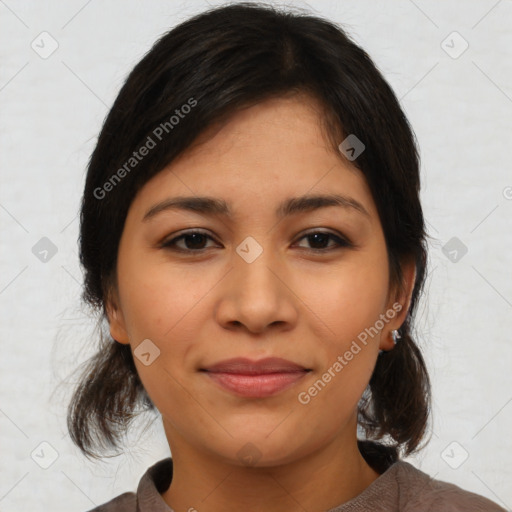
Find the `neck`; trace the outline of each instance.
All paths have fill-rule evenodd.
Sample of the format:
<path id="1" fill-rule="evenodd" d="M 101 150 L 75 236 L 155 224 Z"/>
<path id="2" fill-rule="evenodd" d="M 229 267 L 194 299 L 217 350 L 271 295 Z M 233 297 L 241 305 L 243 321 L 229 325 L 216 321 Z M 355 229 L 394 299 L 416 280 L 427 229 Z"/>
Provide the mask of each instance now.
<path id="1" fill-rule="evenodd" d="M 366 462 L 358 450 L 355 429 L 347 435 L 337 438 L 314 453 L 285 465 L 262 467 L 246 467 L 222 461 L 182 441 L 171 443 L 173 462 L 173 477 L 169 489 L 162 494 L 164 501 L 174 510 L 209 512 L 237 512 L 241 509 L 252 510 L 264 510 L 268 512 L 281 512 L 326 511 L 348 501 L 358 495 L 379 476 Z M 172 437 L 174 441 L 178 441 L 175 431 Z"/>

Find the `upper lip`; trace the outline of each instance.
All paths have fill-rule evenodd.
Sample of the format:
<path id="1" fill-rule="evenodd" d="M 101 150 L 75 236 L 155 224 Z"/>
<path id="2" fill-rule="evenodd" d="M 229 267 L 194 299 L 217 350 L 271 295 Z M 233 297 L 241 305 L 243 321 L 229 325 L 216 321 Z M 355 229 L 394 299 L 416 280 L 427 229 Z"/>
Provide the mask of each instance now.
<path id="1" fill-rule="evenodd" d="M 246 358 L 237 358 L 221 361 L 213 365 L 207 367 L 201 370 L 210 372 L 221 373 L 242 374 L 253 375 L 277 373 L 288 373 L 302 371 L 309 371 L 305 367 L 282 358 L 271 357 L 258 360 L 253 360 Z"/>

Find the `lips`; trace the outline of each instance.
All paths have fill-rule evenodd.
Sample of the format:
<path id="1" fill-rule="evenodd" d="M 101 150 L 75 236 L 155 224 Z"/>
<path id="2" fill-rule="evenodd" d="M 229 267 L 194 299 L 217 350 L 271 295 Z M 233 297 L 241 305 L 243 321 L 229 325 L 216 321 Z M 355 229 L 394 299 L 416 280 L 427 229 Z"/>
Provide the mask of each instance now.
<path id="1" fill-rule="evenodd" d="M 200 371 L 206 372 L 206 376 L 223 389 L 239 396 L 255 398 L 262 398 L 274 395 L 292 386 L 304 377 L 310 370 L 300 365 L 281 358 L 267 358 L 257 361 L 244 358 L 236 358 L 219 362 Z"/>
<path id="2" fill-rule="evenodd" d="M 205 371 L 216 373 L 228 373 L 233 374 L 256 375 L 279 373 L 289 373 L 308 370 L 306 368 L 290 361 L 280 358 L 266 358 L 258 361 L 254 361 L 246 358 L 233 358 L 235 359 L 225 360 L 206 368 Z"/>

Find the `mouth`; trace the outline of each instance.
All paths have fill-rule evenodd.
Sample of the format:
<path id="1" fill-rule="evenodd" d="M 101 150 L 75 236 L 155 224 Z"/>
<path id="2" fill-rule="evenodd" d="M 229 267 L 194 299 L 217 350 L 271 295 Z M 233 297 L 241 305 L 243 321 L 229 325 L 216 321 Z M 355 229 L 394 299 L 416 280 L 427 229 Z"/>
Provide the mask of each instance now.
<path id="1" fill-rule="evenodd" d="M 237 358 L 219 362 L 209 367 L 199 369 L 212 381 L 223 389 L 238 396 L 254 398 L 262 398 L 272 396 L 289 388 L 305 377 L 311 370 L 290 361 L 280 358 L 268 358 L 257 361 L 244 358 Z"/>

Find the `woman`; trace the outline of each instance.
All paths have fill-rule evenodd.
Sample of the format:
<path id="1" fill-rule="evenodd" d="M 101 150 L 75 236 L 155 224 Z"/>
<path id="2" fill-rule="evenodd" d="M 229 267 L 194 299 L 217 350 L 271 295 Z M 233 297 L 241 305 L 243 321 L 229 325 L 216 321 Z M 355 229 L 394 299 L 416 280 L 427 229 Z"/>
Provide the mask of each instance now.
<path id="1" fill-rule="evenodd" d="M 424 360 L 411 334 L 415 309 L 424 283 L 426 264 L 426 236 L 419 194 L 419 162 L 414 136 L 396 97 L 367 54 L 338 27 L 325 20 L 251 4 L 236 4 L 210 10 L 185 22 L 163 36 L 132 71 L 108 115 L 89 165 L 81 212 L 80 256 L 85 272 L 84 299 L 106 318 L 110 331 L 86 370 L 70 405 L 68 423 L 72 439 L 88 457 L 110 448 L 119 448 L 121 435 L 138 410 L 159 410 L 172 456 L 147 469 L 136 492 L 124 493 L 95 511 L 281 511 L 502 510 L 496 503 L 454 485 L 432 479 L 400 458 L 418 451 L 426 433 L 430 407 L 430 384 Z"/>

